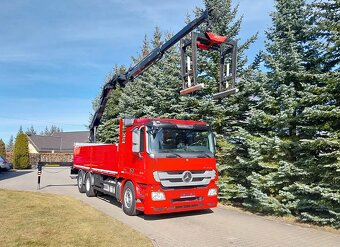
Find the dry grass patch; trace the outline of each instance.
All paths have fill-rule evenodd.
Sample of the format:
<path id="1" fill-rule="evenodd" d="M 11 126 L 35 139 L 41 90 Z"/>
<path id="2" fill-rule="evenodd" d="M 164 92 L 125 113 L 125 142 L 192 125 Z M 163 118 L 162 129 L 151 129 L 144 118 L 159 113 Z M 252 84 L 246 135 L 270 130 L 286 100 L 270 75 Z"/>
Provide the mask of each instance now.
<path id="1" fill-rule="evenodd" d="M 151 241 L 140 233 L 106 215 L 82 202 L 69 197 L 42 193 L 15 191 L 0 189 L 0 238 L 1 246 L 152 246 Z"/>

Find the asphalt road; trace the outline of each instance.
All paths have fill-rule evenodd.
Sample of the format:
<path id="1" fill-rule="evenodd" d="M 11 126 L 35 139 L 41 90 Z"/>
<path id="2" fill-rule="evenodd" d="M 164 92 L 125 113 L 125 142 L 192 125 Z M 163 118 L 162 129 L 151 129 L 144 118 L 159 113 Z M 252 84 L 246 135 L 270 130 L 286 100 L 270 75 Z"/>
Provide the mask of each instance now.
<path id="1" fill-rule="evenodd" d="M 292 246 L 325 247 L 332 246 L 340 247 L 340 234 L 328 232 L 322 230 L 290 224 L 280 220 L 275 220 L 250 214 L 239 210 L 220 207 L 210 210 L 196 212 L 171 214 L 158 216 L 149 216 L 145 215 L 130 217 L 123 213 L 119 205 L 115 200 L 108 197 L 94 198 L 89 198 L 84 194 L 79 193 L 76 186 L 76 180 L 69 178 L 69 168 L 44 168 L 43 171 L 40 192 L 44 192 L 60 194 L 72 196 L 121 221 L 152 239 L 155 246 L 193 246 L 197 247 L 202 246 L 257 246 L 261 247 L 270 246 Z M 0 188 L 23 190 L 37 191 L 37 175 L 36 171 L 31 171 L 5 172 L 0 172 Z"/>

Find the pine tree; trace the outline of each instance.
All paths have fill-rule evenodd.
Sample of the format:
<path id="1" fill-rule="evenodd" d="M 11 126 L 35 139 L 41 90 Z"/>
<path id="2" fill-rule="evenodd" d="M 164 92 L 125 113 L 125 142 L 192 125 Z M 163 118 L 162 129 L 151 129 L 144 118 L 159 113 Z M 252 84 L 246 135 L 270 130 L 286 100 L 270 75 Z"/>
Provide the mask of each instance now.
<path id="1" fill-rule="evenodd" d="M 320 0 L 318 1 L 314 1 L 310 6 L 314 12 L 311 16 L 311 21 L 314 25 L 313 33 L 317 38 L 313 44 L 318 51 L 319 58 L 315 60 L 316 64 L 320 67 L 322 72 L 335 71 L 339 72 L 340 54 L 340 36 L 339 38 L 340 27 L 339 23 L 340 19 L 339 14 L 340 2 L 337 0 L 332 0 L 324 1 Z"/>
<path id="2" fill-rule="evenodd" d="M 28 138 L 27 138 L 26 134 L 21 131 L 19 131 L 16 137 L 13 153 L 13 164 L 16 169 L 26 169 L 30 167 L 29 160 L 29 159 Z"/>
<path id="3" fill-rule="evenodd" d="M 55 133 L 63 132 L 62 131 L 62 129 L 54 125 L 49 126 L 51 127 L 46 126 L 44 131 L 43 131 L 39 134 L 47 136 L 51 136 Z"/>
<path id="4" fill-rule="evenodd" d="M 28 128 L 26 132 L 25 131 L 26 135 L 36 135 L 37 133 L 37 131 L 35 130 L 33 125 L 31 125 L 30 128 Z"/>
<path id="5" fill-rule="evenodd" d="M 257 138 L 258 143 L 255 168 L 247 178 L 249 185 L 249 196 L 246 201 L 246 205 L 260 211 L 278 214 L 291 213 L 292 207 L 280 200 L 286 192 L 288 186 L 304 176 L 304 171 L 298 167 L 296 155 L 301 151 L 297 141 L 300 139 L 298 122 L 301 115 L 301 84 L 303 83 L 305 70 L 304 63 L 305 58 L 304 47 L 307 41 L 306 31 L 307 25 L 307 14 L 304 0 L 285 1 L 277 0 L 275 7 L 275 12 L 271 13 L 273 25 L 267 32 L 266 52 L 262 53 L 265 64 L 269 71 L 266 75 L 258 77 L 259 81 L 263 80 L 261 92 L 256 95 L 258 103 L 252 110 L 250 117 L 248 118 L 249 124 L 248 128 L 253 136 Z"/>
<path id="6" fill-rule="evenodd" d="M 270 96 L 268 91 L 263 88 L 263 84 L 267 77 L 263 74 L 249 71 L 249 75 L 244 77 L 245 79 L 239 86 L 240 91 L 233 97 L 228 100 L 230 106 L 225 112 L 228 124 L 222 129 L 225 131 L 224 138 L 218 138 L 220 150 L 218 154 L 220 174 L 220 198 L 238 205 L 242 205 L 251 209 L 265 213 L 269 213 L 282 214 L 287 213 L 287 209 L 280 204 L 273 194 L 273 177 L 275 176 L 278 164 L 274 160 L 281 156 L 279 148 L 280 140 L 274 136 L 266 136 L 266 134 L 271 131 L 268 126 L 270 122 L 268 118 L 264 125 L 260 126 L 261 123 L 255 120 L 258 116 L 257 108 L 262 109 L 269 102 L 274 102 L 274 98 Z"/>
<path id="7" fill-rule="evenodd" d="M 301 171 L 296 168 L 295 158 L 299 150 L 294 146 L 297 134 L 297 117 L 300 113 L 299 108 L 299 87 L 304 70 L 304 44 L 306 40 L 305 34 L 307 14 L 305 10 L 303 1 L 276 1 L 276 11 L 272 14 L 273 26 L 268 32 L 267 52 L 261 52 L 252 66 L 246 70 L 240 88 L 240 92 L 234 97 L 226 100 L 230 106 L 226 112 L 228 125 L 226 131 L 229 135 L 229 143 L 224 142 L 225 160 L 221 170 L 227 176 L 222 176 L 221 185 L 222 198 L 239 203 L 254 210 L 267 213 L 281 214 L 290 213 L 290 208 L 280 200 L 283 193 L 282 188 L 291 182 Z M 270 73 L 254 72 L 250 68 L 256 68 L 263 59 Z"/>
<path id="8" fill-rule="evenodd" d="M 105 111 L 101 120 L 101 126 L 100 124 L 97 130 L 96 137 L 99 142 L 110 143 L 114 143 L 118 141 L 119 131 L 119 117 L 118 119 L 119 114 L 119 110 L 118 105 L 121 92 L 121 89 L 116 89 L 112 94 L 109 99 Z"/>
<path id="9" fill-rule="evenodd" d="M 288 190 L 290 201 L 295 206 L 293 213 L 297 215 L 303 221 L 311 222 L 324 225 L 331 225 L 338 228 L 340 227 L 340 188 L 339 184 L 340 174 L 339 168 L 340 152 L 340 100 L 339 96 L 340 84 L 339 86 L 340 77 L 338 64 L 339 60 L 339 40 L 338 36 L 339 26 L 339 18 L 337 11 L 339 8 L 339 3 L 332 1 L 325 2 L 321 1 L 308 5 L 313 11 L 310 15 L 311 32 L 313 39 L 308 42 L 309 50 L 305 51 L 308 55 L 313 54 L 314 56 L 309 61 L 309 66 L 302 85 L 301 96 L 302 112 L 299 120 L 300 128 L 299 135 L 301 139 L 298 144 L 301 149 L 297 157 L 297 164 L 305 173 L 301 180 L 290 186 Z"/>
<path id="10" fill-rule="evenodd" d="M 6 151 L 8 152 L 12 152 L 13 151 L 14 143 L 14 139 L 13 135 L 11 135 L 6 147 Z"/>
<path id="11" fill-rule="evenodd" d="M 0 139 L 0 156 L 7 158 L 6 157 L 6 149 L 5 144 L 1 138 Z"/>
<path id="12" fill-rule="evenodd" d="M 122 89 L 118 88 L 112 92 L 110 96 L 105 109 L 101 120 L 101 124 L 99 125 L 96 133 L 96 137 L 97 141 L 107 143 L 113 143 L 118 141 L 119 129 L 118 127 L 119 123 L 119 118 L 118 116 L 120 112 L 118 105 Z M 125 66 L 121 66 L 115 65 L 113 72 L 108 75 L 104 83 L 104 85 L 116 74 L 123 74 L 126 70 Z M 99 94 L 93 102 L 93 110 L 97 110 L 99 102 Z M 91 114 L 90 121 L 91 121 L 93 116 Z"/>
<path id="13" fill-rule="evenodd" d="M 275 12 L 272 13 L 273 26 L 267 32 L 267 51 L 260 55 L 268 69 L 266 74 L 259 72 L 254 78 L 261 88 L 251 97 L 255 104 L 249 103 L 244 106 L 251 111 L 244 111 L 249 115 L 245 120 L 246 125 L 240 126 L 242 131 L 231 134 L 234 146 L 225 145 L 226 149 L 230 151 L 232 159 L 226 169 L 229 175 L 228 181 L 231 186 L 225 188 L 231 200 L 238 201 L 249 207 L 258 211 L 279 214 L 290 213 L 302 220 L 322 224 L 329 224 L 339 228 L 339 123 L 339 76 L 335 71 L 325 72 L 326 67 L 331 70 L 337 67 L 329 67 L 327 60 L 332 61 L 327 52 L 323 51 L 324 44 L 319 44 L 322 32 L 318 23 L 318 12 L 311 13 L 311 7 L 302 0 L 287 1 L 277 0 Z"/>
<path id="14" fill-rule="evenodd" d="M 125 116 L 144 117 L 174 117 L 173 109 L 177 104 L 178 106 L 180 85 L 178 63 L 179 65 L 179 54 L 177 49 L 173 46 L 163 57 L 163 58 L 151 67 L 132 83 L 128 84 L 122 93 L 119 104 L 121 112 L 121 117 Z M 152 49 L 160 46 L 164 41 L 170 38 L 171 34 L 167 34 L 164 40 L 162 38 L 162 34 L 158 28 L 156 28 L 154 34 L 152 41 L 151 39 Z"/>

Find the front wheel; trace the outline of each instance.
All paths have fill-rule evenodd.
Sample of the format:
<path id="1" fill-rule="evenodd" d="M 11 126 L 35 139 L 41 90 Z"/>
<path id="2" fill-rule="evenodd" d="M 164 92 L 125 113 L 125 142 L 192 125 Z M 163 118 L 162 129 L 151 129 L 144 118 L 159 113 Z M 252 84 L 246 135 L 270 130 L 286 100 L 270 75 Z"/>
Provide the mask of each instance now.
<path id="1" fill-rule="evenodd" d="M 124 213 L 130 216 L 133 216 L 137 214 L 136 211 L 136 203 L 134 186 L 132 182 L 131 181 L 127 181 L 129 182 L 126 182 L 124 187 L 123 196 L 122 206 Z"/>

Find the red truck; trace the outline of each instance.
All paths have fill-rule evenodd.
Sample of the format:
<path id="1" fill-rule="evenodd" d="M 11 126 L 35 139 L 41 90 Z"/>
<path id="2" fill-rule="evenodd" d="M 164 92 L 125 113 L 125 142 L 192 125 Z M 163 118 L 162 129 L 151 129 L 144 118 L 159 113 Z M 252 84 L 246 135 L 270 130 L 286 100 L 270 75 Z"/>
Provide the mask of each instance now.
<path id="1" fill-rule="evenodd" d="M 128 118 L 120 120 L 120 135 L 118 144 L 104 144 L 96 143 L 96 132 L 104 112 L 111 91 L 116 89 L 118 84 L 123 89 L 128 82 L 132 81 L 162 57 L 164 53 L 180 41 L 181 61 L 181 73 L 183 84 L 183 89 L 179 94 L 188 94 L 204 88 L 204 84 L 198 84 L 197 49 L 217 51 L 220 56 L 220 80 L 217 93 L 212 96 L 213 99 L 219 99 L 237 92 L 235 87 L 237 51 L 237 42 L 209 32 L 203 33 L 192 32 L 203 22 L 210 22 L 209 11 L 205 10 L 202 15 L 189 23 L 180 31 L 160 46 L 153 50 L 139 62 L 124 73 L 114 75 L 104 86 L 98 103 L 98 107 L 93 116 L 90 126 L 89 143 L 77 144 L 74 149 L 74 163 L 72 172 L 77 174 L 79 191 L 90 196 L 96 196 L 98 192 L 104 193 L 116 197 L 122 204 L 124 212 L 129 215 L 135 215 L 138 211 L 142 211 L 146 214 L 155 214 L 204 209 L 216 207 L 217 203 L 217 178 L 216 161 L 214 157 L 215 149 L 214 137 L 208 124 L 204 122 L 188 120 L 160 119 L 136 119 Z"/>
<path id="2" fill-rule="evenodd" d="M 149 214 L 156 214 L 212 208 L 217 206 L 217 188 L 216 184 L 217 178 L 216 161 L 214 157 L 215 147 L 213 134 L 208 124 L 199 121 L 166 119 L 121 119 L 120 124 L 119 144 L 98 144 L 92 143 L 76 144 L 74 150 L 74 168 L 79 170 L 77 182 L 79 191 L 89 196 L 95 196 L 99 192 L 113 196 L 122 203 L 123 211 L 129 215 L 134 215 L 139 211 Z"/>

